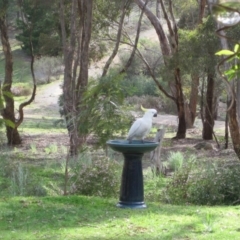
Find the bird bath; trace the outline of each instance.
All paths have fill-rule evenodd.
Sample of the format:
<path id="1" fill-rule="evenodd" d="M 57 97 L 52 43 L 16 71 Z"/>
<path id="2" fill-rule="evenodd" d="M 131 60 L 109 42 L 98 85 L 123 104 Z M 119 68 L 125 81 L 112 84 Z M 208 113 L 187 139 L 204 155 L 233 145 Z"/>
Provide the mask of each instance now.
<path id="1" fill-rule="evenodd" d="M 121 208 L 146 208 L 146 204 L 144 202 L 143 174 L 142 167 L 142 158 L 144 153 L 152 151 L 159 145 L 159 142 L 144 141 L 138 140 L 133 140 L 130 144 L 128 140 L 107 140 L 107 145 L 115 151 L 123 153 L 124 158 L 124 162 L 122 174 L 120 193 L 120 198 L 117 206 Z"/>

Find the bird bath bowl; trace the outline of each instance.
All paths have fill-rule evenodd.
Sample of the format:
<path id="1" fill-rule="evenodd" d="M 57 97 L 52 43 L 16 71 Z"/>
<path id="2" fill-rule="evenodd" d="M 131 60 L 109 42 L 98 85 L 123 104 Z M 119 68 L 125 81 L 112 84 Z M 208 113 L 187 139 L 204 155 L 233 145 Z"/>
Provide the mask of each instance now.
<path id="1" fill-rule="evenodd" d="M 145 153 L 152 151 L 159 145 L 159 142 L 144 141 L 138 140 L 133 140 L 130 144 L 128 140 L 107 140 L 107 145 L 115 151 L 123 153 L 124 158 L 124 162 L 122 174 L 120 193 L 120 198 L 117 206 L 121 208 L 146 208 L 146 204 L 144 202 L 143 174 L 142 167 L 142 158 Z"/>

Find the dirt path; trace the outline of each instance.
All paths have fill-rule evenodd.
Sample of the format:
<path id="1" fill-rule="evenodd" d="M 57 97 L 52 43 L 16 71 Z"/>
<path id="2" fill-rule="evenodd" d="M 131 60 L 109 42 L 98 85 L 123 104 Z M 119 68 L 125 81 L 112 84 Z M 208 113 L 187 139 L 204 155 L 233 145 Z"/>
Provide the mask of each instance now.
<path id="1" fill-rule="evenodd" d="M 38 116 L 43 115 L 41 116 L 54 117 L 59 116 L 60 118 L 59 111 L 58 101 L 60 94 L 61 96 L 62 90 L 61 86 L 62 84 L 62 80 L 58 80 L 49 84 L 41 86 L 37 89 L 37 91 L 34 102 L 28 107 L 25 110 L 25 116 L 29 117 Z"/>
<path id="2" fill-rule="evenodd" d="M 62 86 L 62 80 L 58 80 L 46 85 L 40 87 L 37 92 L 34 102 L 30 106 L 25 109 L 25 115 L 29 117 L 38 116 L 54 117 L 59 116 L 59 112 L 58 99 L 62 92 L 61 84 Z M 176 115 L 165 114 L 160 112 L 157 117 L 153 119 L 153 124 L 158 127 L 164 127 L 172 129 L 174 131 L 176 131 L 178 124 L 178 119 Z M 224 125 L 224 121 L 215 121 L 215 131 L 223 131 L 225 126 Z M 195 131 L 202 129 L 202 124 L 200 119 L 196 119 L 195 124 Z M 194 132 L 193 128 L 188 132 Z"/>

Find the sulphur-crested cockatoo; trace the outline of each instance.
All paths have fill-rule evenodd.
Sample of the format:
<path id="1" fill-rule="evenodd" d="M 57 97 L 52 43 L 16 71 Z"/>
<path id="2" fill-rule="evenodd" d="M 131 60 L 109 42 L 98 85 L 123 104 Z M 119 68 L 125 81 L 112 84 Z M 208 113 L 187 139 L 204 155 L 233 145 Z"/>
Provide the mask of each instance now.
<path id="1" fill-rule="evenodd" d="M 149 133 L 152 127 L 152 118 L 157 116 L 157 111 L 154 109 L 146 109 L 141 106 L 141 108 L 145 113 L 143 117 L 136 120 L 131 127 L 128 133 L 127 139 L 130 143 L 132 140 L 132 139 L 139 138 L 143 141 L 144 139 Z"/>

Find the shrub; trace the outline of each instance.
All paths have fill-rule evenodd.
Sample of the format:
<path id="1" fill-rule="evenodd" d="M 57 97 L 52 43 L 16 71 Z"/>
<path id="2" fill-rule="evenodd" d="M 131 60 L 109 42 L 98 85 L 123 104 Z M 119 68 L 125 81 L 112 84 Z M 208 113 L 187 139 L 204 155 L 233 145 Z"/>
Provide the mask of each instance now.
<path id="1" fill-rule="evenodd" d="M 167 183 L 165 188 L 163 191 L 162 199 L 167 202 L 173 204 L 183 204 L 187 202 L 187 198 L 188 180 L 191 168 L 190 165 L 188 167 L 187 165 L 183 167 L 178 169 L 173 175 L 169 182 Z"/>
<path id="2" fill-rule="evenodd" d="M 152 169 L 147 170 L 149 171 L 145 171 L 144 176 L 144 197 L 146 201 L 157 202 L 160 200 L 161 192 L 162 189 L 164 189 L 166 178 L 161 175 L 157 175 L 154 173 L 153 173 Z"/>
<path id="3" fill-rule="evenodd" d="M 78 175 L 75 184 L 74 189 L 74 193 L 85 195 L 93 196 L 110 197 L 114 197 L 118 196 L 119 192 L 120 178 L 120 169 L 119 164 L 115 161 L 105 158 L 99 160 L 93 161 L 92 164 L 83 166 Z"/>
<path id="4" fill-rule="evenodd" d="M 132 117 L 124 105 L 124 99 L 123 90 L 120 85 L 123 75 L 116 73 L 110 71 L 107 76 L 103 77 L 98 80 L 90 82 L 87 91 L 83 94 L 83 98 L 81 104 L 82 109 L 78 119 L 79 123 L 79 134 L 82 136 L 88 136 L 93 133 L 97 138 L 97 142 L 95 146 L 99 147 L 100 146 L 106 147 L 106 141 L 113 137 L 120 136 L 125 136 L 127 130 L 132 119 Z"/>
<path id="5" fill-rule="evenodd" d="M 59 77 L 62 72 L 62 59 L 59 57 L 50 57 L 44 56 L 46 57 L 42 57 L 35 61 L 35 72 L 36 80 L 38 84 L 50 83 L 50 82 L 53 76 L 54 77 L 59 78 Z"/>
<path id="6" fill-rule="evenodd" d="M 31 94 L 32 90 L 32 89 L 29 84 L 19 83 L 17 83 L 13 85 L 11 89 L 12 92 L 14 96 L 27 96 Z"/>
<path id="7" fill-rule="evenodd" d="M 163 111 L 163 108 L 161 103 L 161 99 L 158 97 L 151 96 L 147 95 L 139 97 L 138 96 L 134 96 L 126 98 L 126 104 L 133 105 L 133 106 L 137 106 L 136 110 L 140 110 L 141 105 L 145 107 L 146 108 L 154 108 L 158 111 Z"/>
<path id="8" fill-rule="evenodd" d="M 167 164 L 168 168 L 175 171 L 180 169 L 181 168 L 182 168 L 184 160 L 184 156 L 181 152 L 177 151 L 178 152 L 170 152 L 170 155 L 168 157 L 168 162 Z"/>
<path id="9" fill-rule="evenodd" d="M 197 175 L 195 174 L 189 179 L 188 186 L 189 184 L 188 191 L 188 199 L 191 200 L 191 203 L 198 204 L 217 205 L 222 204 L 231 205 L 235 203 L 239 203 L 240 199 L 239 200 L 240 192 L 240 184 L 239 186 L 240 178 L 240 164 L 227 167 L 215 167 L 212 165 L 210 165 L 206 168 L 201 168 Z"/>
<path id="10" fill-rule="evenodd" d="M 17 165 L 13 163 L 6 157 L 1 156 L 0 167 L 0 187 L 3 195 L 18 196 L 44 196 L 48 195 L 46 190 L 42 185 L 40 179 L 29 171 L 27 167 L 26 167 L 21 164 L 17 164 Z"/>
<path id="11" fill-rule="evenodd" d="M 146 95 L 157 96 L 159 92 L 155 83 L 152 79 L 152 78 L 146 76 L 142 74 L 138 75 L 129 76 L 125 77 L 121 82 L 121 86 L 124 90 L 124 93 L 125 97 L 134 96 L 142 96 Z"/>
<path id="12" fill-rule="evenodd" d="M 192 161 L 189 165 L 189 163 L 176 171 L 166 186 L 164 193 L 165 193 L 164 200 L 170 202 L 174 204 L 182 204 L 186 203 L 206 205 L 218 205 L 222 204 L 229 205 L 239 203 L 240 189 L 240 164 L 234 164 L 230 166 L 218 165 L 214 164 L 208 160 L 201 163 L 197 163 L 197 161 Z"/>

